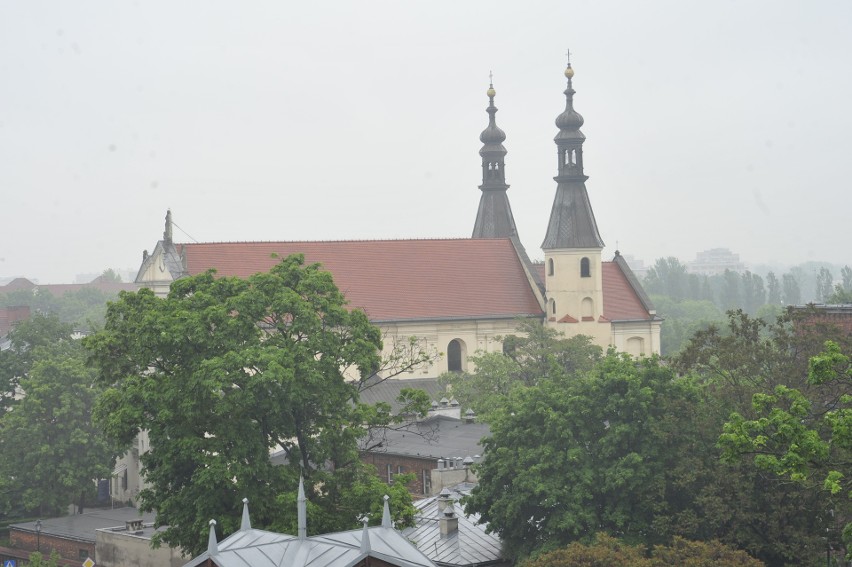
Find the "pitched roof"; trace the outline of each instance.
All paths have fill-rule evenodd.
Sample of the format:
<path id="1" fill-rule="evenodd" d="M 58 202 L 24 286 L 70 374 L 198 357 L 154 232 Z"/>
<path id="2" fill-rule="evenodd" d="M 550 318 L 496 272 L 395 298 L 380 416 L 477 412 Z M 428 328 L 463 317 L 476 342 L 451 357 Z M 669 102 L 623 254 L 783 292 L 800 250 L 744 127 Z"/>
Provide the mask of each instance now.
<path id="1" fill-rule="evenodd" d="M 463 420 L 441 415 L 439 415 L 417 422 L 409 430 L 387 431 L 383 450 L 390 454 L 433 459 L 473 457 L 485 451 L 480 444 L 481 439 L 490 434 L 490 427 L 484 423 L 467 423 Z"/>
<path id="2" fill-rule="evenodd" d="M 623 270 L 616 262 L 602 262 L 603 298 L 603 316 L 612 321 L 641 320 L 650 320 L 655 317 L 645 307 L 642 301 Z"/>
<path id="3" fill-rule="evenodd" d="M 493 318 L 543 315 L 510 238 L 495 239 L 453 239 L 217 243 L 178 244 L 179 251 L 185 255 L 188 274 L 194 275 L 215 267 L 219 275 L 244 277 L 268 270 L 282 258 L 295 253 L 303 253 L 307 263 L 319 263 L 333 274 L 337 285 L 353 306 L 364 309 L 371 320 L 380 321 Z"/>
<path id="4" fill-rule="evenodd" d="M 209 559 L 218 567 L 277 567 L 284 565 L 295 567 L 349 567 L 357 564 L 367 556 L 376 558 L 388 564 L 404 567 L 434 567 L 433 563 L 393 528 L 373 527 L 368 529 L 369 551 L 362 551 L 361 541 L 365 530 L 355 530 L 299 539 L 298 537 L 255 529 L 241 530 L 218 543 L 218 550 L 216 554 L 203 553 L 187 563 L 186 567 L 202 566 Z"/>
<path id="5" fill-rule="evenodd" d="M 405 529 L 402 534 L 416 544 L 428 558 L 440 565 L 460 566 L 489 564 L 501 561 L 501 541 L 497 535 L 486 531 L 486 524 L 479 524 L 479 514 L 465 515 L 463 507 L 458 501 L 459 494 L 452 495 L 452 504 L 455 515 L 458 519 L 458 530 L 450 535 L 442 536 L 440 532 L 439 518 L 442 514 L 440 507 L 439 497 L 430 497 L 413 503 L 417 509 L 414 527 Z"/>

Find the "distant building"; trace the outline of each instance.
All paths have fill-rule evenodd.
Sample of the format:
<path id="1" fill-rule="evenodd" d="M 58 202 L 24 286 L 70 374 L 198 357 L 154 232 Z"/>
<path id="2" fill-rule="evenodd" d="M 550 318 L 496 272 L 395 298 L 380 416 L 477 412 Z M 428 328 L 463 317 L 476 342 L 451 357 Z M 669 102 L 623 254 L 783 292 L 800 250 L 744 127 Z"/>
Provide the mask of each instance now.
<path id="1" fill-rule="evenodd" d="M 135 508 L 126 507 L 106 510 L 95 510 L 89 512 L 16 524 L 12 524 L 9 529 L 10 548 L 0 548 L 0 554 L 7 559 L 26 560 L 31 552 L 39 551 L 48 557 L 53 550 L 57 552 L 65 565 L 79 566 L 86 558 L 92 558 L 99 565 L 110 567 L 110 563 L 97 562 L 96 549 L 97 531 L 101 529 L 125 529 L 129 523 L 150 526 L 154 520 L 154 514 L 143 514 Z M 157 563 L 157 565 L 170 565 L 167 563 Z"/>
<path id="2" fill-rule="evenodd" d="M 380 446 L 362 454 L 363 461 L 376 467 L 379 477 L 390 484 L 397 474 L 414 474 L 415 478 L 408 488 L 414 496 L 425 496 L 437 494 L 444 488 L 463 482 L 477 482 L 476 478 L 469 466 L 480 459 L 483 451 L 479 443 L 481 439 L 490 433 L 489 427 L 482 423 L 476 423 L 472 415 L 462 419 L 442 415 L 434 415 L 403 430 L 389 431 L 380 439 L 369 439 L 364 442 Z"/>
<path id="3" fill-rule="evenodd" d="M 11 306 L 9 307 L 0 307 L 0 340 L 7 336 L 16 323 L 28 319 L 31 314 L 30 306 Z"/>
<path id="4" fill-rule="evenodd" d="M 726 248 L 715 248 L 698 253 L 694 261 L 687 263 L 687 269 L 691 273 L 710 276 L 723 274 L 727 270 L 734 272 L 744 272 L 747 268 L 740 260 L 739 255 L 732 252 Z"/>

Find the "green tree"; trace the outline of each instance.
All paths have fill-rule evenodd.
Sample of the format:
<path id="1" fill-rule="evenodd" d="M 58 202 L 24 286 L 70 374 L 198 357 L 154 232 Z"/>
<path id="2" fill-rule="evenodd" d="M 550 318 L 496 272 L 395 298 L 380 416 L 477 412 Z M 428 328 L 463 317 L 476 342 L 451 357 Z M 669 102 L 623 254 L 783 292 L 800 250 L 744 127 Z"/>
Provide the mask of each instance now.
<path id="1" fill-rule="evenodd" d="M 623 567 L 668 567 L 675 565 L 686 567 L 762 567 L 763 563 L 742 551 L 734 549 L 717 541 L 705 542 L 690 541 L 676 536 L 670 545 L 658 545 L 654 547 L 649 557 L 642 546 L 629 545 L 604 533 L 599 533 L 592 544 L 586 545 L 579 542 L 572 543 L 566 547 L 542 554 L 533 560 L 524 563 L 523 567 L 611 567 L 615 565 Z"/>
<path id="2" fill-rule="evenodd" d="M 99 277 L 101 280 L 109 282 L 121 282 L 122 280 L 121 276 L 112 268 L 108 268 L 102 272 L 102 273 Z"/>
<path id="3" fill-rule="evenodd" d="M 830 270 L 825 267 L 821 267 L 817 275 L 816 298 L 818 302 L 826 302 L 833 292 L 833 276 Z"/>
<path id="4" fill-rule="evenodd" d="M 789 305 L 799 305 L 802 303 L 801 290 L 799 283 L 793 274 L 782 274 L 782 295 L 784 304 Z"/>
<path id="5" fill-rule="evenodd" d="M 737 309 L 741 308 L 743 304 L 742 301 L 743 296 L 741 290 L 741 279 L 738 273 L 726 269 L 724 273 L 724 291 L 723 295 L 724 307 L 726 310 Z"/>
<path id="6" fill-rule="evenodd" d="M 753 396 L 772 394 L 777 387 L 798 388 L 812 400 L 820 400 L 819 405 L 837 395 L 833 386 L 811 384 L 806 381 L 809 358 L 818 353 L 825 338 L 845 336 L 842 330 L 813 322 L 816 311 L 790 309 L 772 323 L 749 317 L 741 312 L 730 312 L 728 327 L 707 329 L 696 334 L 682 353 L 672 361 L 673 367 L 683 373 L 695 373 L 712 394 L 715 417 L 708 428 L 720 433 L 733 412 L 746 420 L 761 419 L 752 403 Z M 714 537 L 747 550 L 770 565 L 804 565 L 819 564 L 828 534 L 832 543 L 837 544 L 840 538 L 828 511 L 835 509 L 839 518 L 843 510 L 826 493 L 813 486 L 791 482 L 783 476 L 755 466 L 751 461 L 729 461 L 710 465 L 716 480 L 704 486 L 695 499 L 701 503 L 700 513 L 707 525 L 715 527 L 701 537 Z"/>
<path id="7" fill-rule="evenodd" d="M 673 355 L 680 351 L 696 331 L 724 321 L 724 313 L 710 301 L 700 300 L 690 300 L 678 301 L 666 296 L 651 296 L 658 313 L 665 321 L 661 329 L 661 355 L 666 356 Z"/>
<path id="8" fill-rule="evenodd" d="M 850 463 L 852 444 L 852 366 L 849 355 L 843 352 L 837 343 L 827 341 L 823 352 L 810 359 L 808 382 L 819 387 L 823 394 L 817 403 L 797 389 L 783 385 L 777 385 L 771 393 L 756 393 L 753 398 L 754 419 L 747 418 L 739 413 L 733 413 L 720 438 L 725 458 L 736 461 L 745 456 L 750 456 L 757 467 L 802 483 L 815 482 L 831 495 L 844 497 L 830 500 L 831 510 L 837 521 L 844 525 L 843 533 L 847 546 L 852 542 L 852 512 L 848 504 L 848 497 L 852 495 L 852 469 Z"/>
<path id="9" fill-rule="evenodd" d="M 445 373 L 440 377 L 441 383 L 450 387 L 453 395 L 463 406 L 473 409 L 481 420 L 488 421 L 491 415 L 502 407 L 506 398 L 514 388 L 535 386 L 542 381 L 561 381 L 591 369 L 602 356 L 602 348 L 593 344 L 590 336 L 578 335 L 567 338 L 556 330 L 543 326 L 538 321 L 520 320 L 518 326 L 519 335 L 503 338 L 504 349 L 502 353 L 490 353 L 478 352 L 469 358 L 477 370 L 470 373 Z"/>
<path id="10" fill-rule="evenodd" d="M 501 536 L 508 554 L 515 558 L 583 539 L 603 530 L 631 542 L 664 543 L 681 524 L 689 522 L 694 515 L 689 509 L 698 467 L 687 449 L 703 434 L 697 426 L 700 402 L 699 390 L 689 380 L 677 378 L 655 358 L 637 362 L 628 356 L 611 353 L 589 373 L 566 382 L 546 380 L 533 387 L 512 389 L 503 407 L 491 416 L 491 436 L 483 440 L 486 457 L 476 468 L 479 483 L 466 501 L 466 511 L 478 513 Z"/>
<path id="11" fill-rule="evenodd" d="M 58 567 L 60 558 L 59 554 L 56 550 L 52 550 L 48 558 L 45 558 L 43 554 L 37 551 L 30 553 L 27 564 L 27 567 Z"/>
<path id="12" fill-rule="evenodd" d="M 24 341 L 25 346 L 13 354 L 18 354 L 17 367 L 20 372 L 16 381 L 22 395 L 0 419 L 0 453 L 11 457 L 0 461 L 0 482 L 3 486 L 5 512 L 19 508 L 42 515 L 60 514 L 73 502 L 81 511 L 95 492 L 95 480 L 109 477 L 115 457 L 114 447 L 107 442 L 101 431 L 94 426 L 91 419 L 94 402 L 100 390 L 95 384 L 94 372 L 85 365 L 86 354 L 80 342 L 67 336 L 57 338 L 51 334 L 62 328 L 54 319 L 37 316 L 16 329 L 13 342 Z M 48 339 L 56 341 L 45 344 Z"/>
<path id="13" fill-rule="evenodd" d="M 767 303 L 771 305 L 781 305 L 781 285 L 775 274 L 771 271 L 766 275 L 767 297 Z"/>
<path id="14" fill-rule="evenodd" d="M 841 281 L 842 289 L 848 292 L 852 292 L 852 267 L 845 265 L 841 270 Z"/>
<path id="15" fill-rule="evenodd" d="M 687 299 L 690 289 L 690 285 L 686 266 L 675 257 L 658 258 L 648 271 L 644 279 L 643 285 L 649 293 L 667 295 L 679 300 Z"/>
<path id="16" fill-rule="evenodd" d="M 61 322 L 57 316 L 36 313 L 30 319 L 18 322 L 8 336 L 10 343 L 8 350 L 0 350 L 0 411 L 5 411 L 14 402 L 19 385 L 19 380 L 28 374 L 33 364 L 36 351 L 42 347 L 50 347 L 71 341 L 72 326 Z"/>
<path id="17" fill-rule="evenodd" d="M 380 502 L 382 495 L 370 469 L 359 460 L 357 442 L 365 433 L 364 421 L 388 423 L 390 414 L 358 403 L 358 385 L 380 367 L 381 335 L 360 310 L 349 310 L 330 273 L 294 254 L 266 272 L 245 279 L 217 277 L 211 272 L 175 281 L 167 298 L 159 299 L 150 290 L 122 294 L 120 300 L 110 304 L 104 329 L 86 340 L 103 384 L 109 386 L 97 405 L 97 418 L 112 438 L 127 445 L 140 430 L 148 430 L 151 449 L 141 457 L 148 487 L 140 493 L 142 509 L 157 511 L 157 524 L 169 526 L 158 538 L 194 554 L 203 548 L 208 519 L 217 518 L 223 534 L 237 529 L 242 497 L 250 498 L 255 523 L 273 528 L 290 525 L 296 507 L 279 506 L 278 497 L 295 493 L 299 475 L 304 475 L 310 505 L 309 530 L 318 533 L 356 527 L 358 516 L 364 513 L 364 491 L 370 492 L 370 501 Z M 278 468 L 269 462 L 268 451 L 277 447 L 283 448 L 289 464 Z"/>

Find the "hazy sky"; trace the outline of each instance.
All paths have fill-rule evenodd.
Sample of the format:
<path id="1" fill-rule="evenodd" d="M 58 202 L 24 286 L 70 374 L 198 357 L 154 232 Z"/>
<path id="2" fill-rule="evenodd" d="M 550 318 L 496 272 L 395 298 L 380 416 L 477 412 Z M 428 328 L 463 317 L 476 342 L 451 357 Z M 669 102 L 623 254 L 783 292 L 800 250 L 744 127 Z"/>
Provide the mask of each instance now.
<path id="1" fill-rule="evenodd" d="M 81 1 L 0 0 L 0 276 L 23 275 L 47 283 L 72 281 L 76 273 L 139 267 L 143 249 L 151 250 L 162 234 L 166 208 L 173 210 L 177 241 L 221 241 L 468 237 L 473 229 L 481 179 L 478 136 L 486 125 L 488 74 L 493 69 L 499 125 L 506 133 L 508 192 L 522 240 L 531 256 L 538 259 L 555 189 L 556 157 L 554 119 L 563 109 L 565 51 L 572 49 L 576 109 L 584 116 L 586 183 L 609 256 L 616 248 L 647 261 L 668 254 L 691 260 L 699 250 L 729 246 L 747 263 L 821 260 L 851 264 L 850 237 L 852 138 L 852 1 L 834 1 L 458 1 Z"/>

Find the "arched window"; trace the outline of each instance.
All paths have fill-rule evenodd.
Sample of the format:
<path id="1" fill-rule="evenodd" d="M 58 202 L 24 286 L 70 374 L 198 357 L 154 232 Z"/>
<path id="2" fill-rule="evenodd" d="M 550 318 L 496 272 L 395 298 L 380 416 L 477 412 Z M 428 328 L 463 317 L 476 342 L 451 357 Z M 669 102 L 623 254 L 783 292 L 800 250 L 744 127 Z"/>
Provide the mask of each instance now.
<path id="1" fill-rule="evenodd" d="M 464 342 L 459 339 L 453 339 L 448 345 L 447 349 L 448 371 L 453 372 L 460 372 L 464 370 L 466 354 L 466 347 Z"/>
<path id="2" fill-rule="evenodd" d="M 548 275 L 553 276 L 554 274 L 554 262 L 552 258 L 548 260 Z"/>
<path id="3" fill-rule="evenodd" d="M 551 299 L 550 302 L 551 310 L 551 314 L 555 316 L 556 312 L 556 304 L 555 300 Z"/>
<path id="4" fill-rule="evenodd" d="M 580 265 L 580 272 L 581 277 L 591 277 L 590 268 L 590 261 L 588 257 L 582 257 Z"/>

